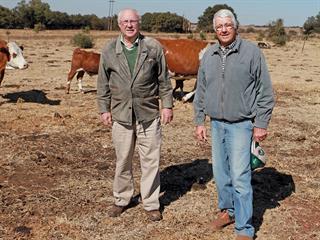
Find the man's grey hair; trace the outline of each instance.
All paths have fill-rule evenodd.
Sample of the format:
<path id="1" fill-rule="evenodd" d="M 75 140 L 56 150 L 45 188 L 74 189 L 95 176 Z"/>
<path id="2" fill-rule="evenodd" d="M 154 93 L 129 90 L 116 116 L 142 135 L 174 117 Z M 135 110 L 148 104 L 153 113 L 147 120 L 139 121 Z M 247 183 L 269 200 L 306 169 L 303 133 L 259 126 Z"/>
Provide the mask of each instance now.
<path id="1" fill-rule="evenodd" d="M 238 22 L 235 17 L 233 13 L 230 10 L 226 9 L 222 9 L 218 11 L 214 14 L 213 21 L 213 27 L 215 31 L 216 27 L 215 24 L 215 20 L 217 17 L 226 18 L 224 17 L 229 17 L 231 18 L 234 25 L 234 28 L 237 29 L 238 27 Z"/>
<path id="2" fill-rule="evenodd" d="M 132 11 L 133 12 L 138 16 L 139 20 L 139 22 L 141 22 L 141 18 L 137 10 L 132 8 L 124 8 L 126 9 L 122 9 L 118 14 L 118 18 L 117 19 L 119 25 L 120 23 L 120 22 L 124 13 L 124 12 L 128 11 Z"/>

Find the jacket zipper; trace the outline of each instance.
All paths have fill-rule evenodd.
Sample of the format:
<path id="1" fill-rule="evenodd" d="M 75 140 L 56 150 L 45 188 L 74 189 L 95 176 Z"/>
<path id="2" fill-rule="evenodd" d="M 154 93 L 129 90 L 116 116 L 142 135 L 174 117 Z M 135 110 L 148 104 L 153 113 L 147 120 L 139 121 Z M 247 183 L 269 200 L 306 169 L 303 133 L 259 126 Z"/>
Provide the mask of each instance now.
<path id="1" fill-rule="evenodd" d="M 225 56 L 223 53 L 222 58 L 222 76 L 221 91 L 222 91 L 221 96 L 221 119 L 224 119 L 224 100 L 225 88 L 224 90 L 225 86 L 225 73 L 226 65 L 226 61 L 227 53 Z"/>

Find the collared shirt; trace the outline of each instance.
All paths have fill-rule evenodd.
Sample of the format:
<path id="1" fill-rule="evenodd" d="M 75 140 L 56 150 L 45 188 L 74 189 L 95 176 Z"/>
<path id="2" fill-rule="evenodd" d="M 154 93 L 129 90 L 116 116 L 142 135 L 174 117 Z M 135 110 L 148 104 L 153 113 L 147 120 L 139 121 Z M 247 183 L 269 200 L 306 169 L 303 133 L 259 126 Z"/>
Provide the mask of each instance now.
<path id="1" fill-rule="evenodd" d="M 227 54 L 229 51 L 230 50 L 235 46 L 237 42 L 237 37 L 232 43 L 225 47 L 224 47 L 219 44 L 219 47 L 222 52 L 222 54 L 227 55 Z"/>
<path id="2" fill-rule="evenodd" d="M 131 47 L 129 47 L 127 46 L 122 34 L 120 36 L 120 40 L 123 45 L 126 49 L 130 51 L 131 50 L 132 50 L 136 47 L 138 46 L 139 42 L 139 36 L 137 36 L 136 40 L 133 42 Z"/>

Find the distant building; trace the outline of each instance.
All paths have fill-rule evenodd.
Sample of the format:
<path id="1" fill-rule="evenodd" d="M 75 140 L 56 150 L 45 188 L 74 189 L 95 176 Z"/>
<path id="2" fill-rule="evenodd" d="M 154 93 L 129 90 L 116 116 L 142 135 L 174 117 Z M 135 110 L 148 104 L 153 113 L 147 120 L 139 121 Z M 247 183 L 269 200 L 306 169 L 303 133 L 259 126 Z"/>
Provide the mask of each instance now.
<path id="1" fill-rule="evenodd" d="M 190 32 L 194 32 L 197 31 L 197 23 L 192 23 L 190 22 L 189 30 Z"/>

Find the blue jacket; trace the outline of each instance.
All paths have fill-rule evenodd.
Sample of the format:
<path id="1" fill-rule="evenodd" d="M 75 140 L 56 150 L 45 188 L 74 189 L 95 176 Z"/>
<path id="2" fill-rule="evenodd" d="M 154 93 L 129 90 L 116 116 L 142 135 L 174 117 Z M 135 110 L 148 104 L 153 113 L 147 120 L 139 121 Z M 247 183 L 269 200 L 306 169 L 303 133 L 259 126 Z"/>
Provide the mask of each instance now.
<path id="1" fill-rule="evenodd" d="M 273 90 L 265 59 L 260 49 L 252 43 L 237 37 L 237 41 L 235 45 L 226 57 L 224 76 L 222 73 L 222 60 L 219 54 L 219 43 L 212 45 L 205 53 L 201 61 L 198 73 L 197 86 L 194 102 L 195 120 L 196 125 L 204 125 L 206 115 L 213 119 L 231 122 L 237 122 L 250 119 L 253 120 L 255 127 L 266 129 L 270 120 L 274 104 Z"/>

